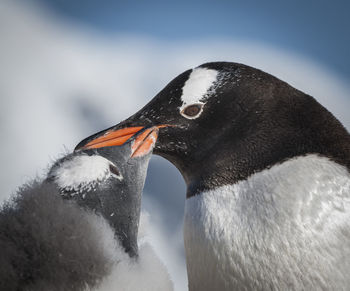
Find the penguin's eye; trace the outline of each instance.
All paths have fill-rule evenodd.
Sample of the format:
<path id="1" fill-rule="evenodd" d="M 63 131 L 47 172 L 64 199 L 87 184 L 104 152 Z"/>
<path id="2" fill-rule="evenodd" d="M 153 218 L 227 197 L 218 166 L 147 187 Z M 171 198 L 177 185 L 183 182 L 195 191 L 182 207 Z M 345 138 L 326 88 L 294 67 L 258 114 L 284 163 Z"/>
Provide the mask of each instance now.
<path id="1" fill-rule="evenodd" d="M 203 106 L 203 104 L 194 104 L 186 107 L 181 111 L 181 113 L 184 117 L 192 119 L 196 117 L 201 113 Z"/>

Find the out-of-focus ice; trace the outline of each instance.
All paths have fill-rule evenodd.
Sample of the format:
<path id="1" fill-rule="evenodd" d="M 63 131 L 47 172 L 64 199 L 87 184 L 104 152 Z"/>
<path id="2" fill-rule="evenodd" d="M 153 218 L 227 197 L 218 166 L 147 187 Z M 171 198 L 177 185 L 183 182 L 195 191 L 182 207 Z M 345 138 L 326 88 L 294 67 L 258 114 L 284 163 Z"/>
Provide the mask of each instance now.
<path id="1" fill-rule="evenodd" d="M 69 23 L 36 6 L 9 0 L 3 0 L 0 5 L 0 35 L 1 39 L 0 54 L 0 132 L 2 144 L 0 155 L 1 165 L 0 176 L 1 200 L 7 197 L 20 185 L 45 171 L 47 165 L 63 151 L 71 151 L 79 141 L 89 135 L 119 122 L 139 109 L 145 104 L 173 78 L 185 70 L 209 61 L 231 61 L 244 63 L 266 71 L 286 81 L 295 87 L 313 96 L 339 118 L 349 130 L 350 116 L 347 111 L 350 106 L 350 90 L 346 83 L 333 73 L 303 57 L 261 43 L 242 41 L 238 39 L 211 39 L 198 42 L 165 42 L 133 35 L 104 36 L 73 23 Z M 175 290 L 186 290 L 187 283 L 182 240 L 182 218 L 185 195 L 184 182 L 173 166 L 160 158 L 153 158 L 150 164 L 149 177 L 146 183 L 143 207 L 151 213 L 149 235 L 150 241 L 157 253 L 167 266 L 175 285 Z M 168 180 L 171 186 L 159 189 L 156 184 Z"/>

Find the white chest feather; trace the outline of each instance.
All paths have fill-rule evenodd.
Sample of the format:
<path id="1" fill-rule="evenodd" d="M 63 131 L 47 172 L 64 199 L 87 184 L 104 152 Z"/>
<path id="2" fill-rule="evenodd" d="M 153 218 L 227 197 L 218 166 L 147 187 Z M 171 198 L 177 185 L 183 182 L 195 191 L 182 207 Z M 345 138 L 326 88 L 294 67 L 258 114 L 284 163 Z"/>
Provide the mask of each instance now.
<path id="1" fill-rule="evenodd" d="M 293 159 L 251 176 L 251 177 L 234 185 L 225 186 L 196 195 L 186 201 L 184 234 L 190 290 L 349 290 L 350 281 L 350 175 L 345 168 L 325 158 L 312 155 Z"/>

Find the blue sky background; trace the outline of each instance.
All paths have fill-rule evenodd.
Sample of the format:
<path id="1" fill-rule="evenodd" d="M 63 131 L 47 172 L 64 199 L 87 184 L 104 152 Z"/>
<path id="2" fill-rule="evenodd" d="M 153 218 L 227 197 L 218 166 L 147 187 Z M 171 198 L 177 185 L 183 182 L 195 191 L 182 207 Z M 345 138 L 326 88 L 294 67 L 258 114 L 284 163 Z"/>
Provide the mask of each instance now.
<path id="1" fill-rule="evenodd" d="M 270 1 L 249 0 L 189 1 L 182 0 L 176 1 L 117 1 L 105 0 L 101 1 L 87 0 L 40 0 L 59 15 L 97 29 L 102 33 L 109 34 L 118 33 L 133 34 L 153 37 L 171 42 L 191 40 L 199 40 L 205 38 L 235 38 L 259 41 L 303 54 L 316 61 L 323 63 L 345 78 L 350 80 L 350 35 L 349 31 L 350 25 L 350 2 L 345 0 L 326 1 L 322 0 Z"/>
<path id="2" fill-rule="evenodd" d="M 83 138 L 117 123 L 134 113 L 144 105 L 179 73 L 208 61 L 220 60 L 241 62 L 256 67 L 272 74 L 314 97 L 325 106 L 350 130 L 350 61 L 348 56 L 350 49 L 350 17 L 347 16 L 350 6 L 346 1 L 200 1 L 102 1 L 80 0 L 0 0 L 0 110 L 2 143 L 0 177 L 0 201 L 6 198 L 25 182 L 37 177 L 43 177 L 50 164 L 63 153 L 72 151 L 77 143 Z M 183 247 L 182 226 L 185 196 L 185 184 L 180 174 L 170 163 L 155 155 L 151 160 L 143 196 L 143 208 L 150 214 L 149 239 L 166 265 L 174 282 L 176 291 L 187 290 L 186 283 L 187 278 Z"/>

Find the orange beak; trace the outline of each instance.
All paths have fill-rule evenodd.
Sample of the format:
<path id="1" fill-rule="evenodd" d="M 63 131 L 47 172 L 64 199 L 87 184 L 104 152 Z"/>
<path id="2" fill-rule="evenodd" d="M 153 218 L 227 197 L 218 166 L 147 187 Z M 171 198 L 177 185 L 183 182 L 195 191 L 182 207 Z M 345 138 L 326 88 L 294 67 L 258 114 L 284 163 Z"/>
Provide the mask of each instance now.
<path id="1" fill-rule="evenodd" d="M 102 135 L 90 141 L 86 144 L 75 150 L 94 149 L 105 147 L 116 146 L 121 146 L 131 138 L 135 135 L 135 139 L 132 144 L 131 148 L 132 152 L 131 156 L 134 157 L 141 156 L 147 154 L 154 146 L 158 136 L 158 132 L 159 128 L 166 127 L 170 125 L 158 125 L 145 129 L 141 126 L 137 127 L 129 127 L 121 129 L 115 130 L 111 130 L 107 131 Z"/>
<path id="2" fill-rule="evenodd" d="M 138 132 L 144 128 L 142 127 L 127 127 L 129 128 L 125 128 L 113 131 L 114 130 L 107 131 L 101 136 L 98 137 L 92 140 L 82 147 L 79 149 L 94 149 L 104 147 L 114 146 L 118 146 L 122 145 L 133 136 Z"/>
<path id="3" fill-rule="evenodd" d="M 132 152 L 131 156 L 132 158 L 137 157 L 143 156 L 149 153 L 153 148 L 157 140 L 158 136 L 158 129 L 157 127 L 153 127 L 147 129 L 137 136 L 133 143 L 131 147 Z"/>

